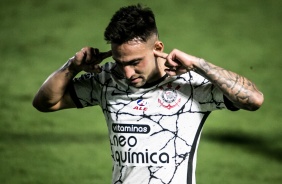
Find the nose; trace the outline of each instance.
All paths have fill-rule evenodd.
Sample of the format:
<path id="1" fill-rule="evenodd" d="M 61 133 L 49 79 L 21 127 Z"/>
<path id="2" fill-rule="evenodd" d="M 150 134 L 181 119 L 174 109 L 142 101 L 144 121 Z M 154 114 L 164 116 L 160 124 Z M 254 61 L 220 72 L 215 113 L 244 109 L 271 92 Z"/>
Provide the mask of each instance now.
<path id="1" fill-rule="evenodd" d="M 135 73 L 135 71 L 133 67 L 129 65 L 125 66 L 123 66 L 123 72 L 126 78 L 126 79 L 130 79 Z"/>

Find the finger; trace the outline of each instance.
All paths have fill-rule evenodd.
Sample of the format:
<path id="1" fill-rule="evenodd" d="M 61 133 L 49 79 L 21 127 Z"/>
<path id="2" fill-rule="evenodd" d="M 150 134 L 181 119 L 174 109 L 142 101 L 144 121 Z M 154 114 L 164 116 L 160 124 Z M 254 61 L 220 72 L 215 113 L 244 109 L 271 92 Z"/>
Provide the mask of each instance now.
<path id="1" fill-rule="evenodd" d="M 168 57 L 165 63 L 165 66 L 168 67 L 177 67 L 182 66 L 181 62 L 179 60 L 175 59 L 173 60 Z"/>
<path id="2" fill-rule="evenodd" d="M 101 73 L 102 71 L 102 69 L 100 65 L 94 65 L 93 68 L 94 73 Z"/>
<path id="3" fill-rule="evenodd" d="M 112 56 L 112 51 L 110 50 L 107 52 L 101 52 L 100 55 L 100 59 L 103 60 L 107 58 Z"/>
<path id="4" fill-rule="evenodd" d="M 153 50 L 155 56 L 160 57 L 166 59 L 168 55 L 167 53 L 162 52 L 155 50 Z"/>
<path id="5" fill-rule="evenodd" d="M 111 50 L 106 52 L 100 52 L 99 49 L 95 48 L 91 48 L 91 62 L 87 62 L 90 64 L 98 64 L 100 63 L 105 59 L 111 56 L 112 56 L 112 52 Z"/>
<path id="6" fill-rule="evenodd" d="M 176 71 L 177 75 L 180 75 L 188 72 L 190 70 L 186 70 L 188 69 L 182 66 L 180 67 L 178 67 Z"/>
<path id="7" fill-rule="evenodd" d="M 101 73 L 102 71 L 101 65 L 100 67 L 98 64 L 93 64 L 91 65 L 87 65 L 89 66 L 85 67 L 84 71 L 92 73 Z"/>
<path id="8" fill-rule="evenodd" d="M 84 62 L 86 60 L 87 54 L 84 50 L 82 50 L 78 52 L 73 56 L 73 59 L 77 61 L 81 61 Z"/>
<path id="9" fill-rule="evenodd" d="M 99 63 L 99 53 L 100 55 L 99 49 L 95 48 L 91 48 L 93 47 L 89 48 L 89 57 L 86 63 L 91 64 L 96 63 L 94 64 Z"/>
<path id="10" fill-rule="evenodd" d="M 165 71 L 169 76 L 173 76 L 177 75 L 177 74 L 176 70 L 170 69 L 165 69 Z"/>
<path id="11" fill-rule="evenodd" d="M 170 76 L 180 75 L 188 72 L 189 71 L 185 68 L 181 67 L 176 67 L 178 68 L 172 67 L 174 68 L 167 68 L 166 67 L 165 72 Z"/>
<path id="12" fill-rule="evenodd" d="M 77 60 L 83 62 L 81 63 L 85 63 L 89 64 L 93 62 L 92 59 L 93 61 L 93 55 L 95 55 L 95 52 L 93 48 L 85 47 L 86 48 L 82 48 L 79 52 L 77 52 L 75 57 L 76 57 Z"/>
<path id="13" fill-rule="evenodd" d="M 81 58 L 82 62 L 85 62 L 87 58 L 87 52 L 83 51 L 82 52 L 83 56 L 82 54 L 82 60 Z"/>

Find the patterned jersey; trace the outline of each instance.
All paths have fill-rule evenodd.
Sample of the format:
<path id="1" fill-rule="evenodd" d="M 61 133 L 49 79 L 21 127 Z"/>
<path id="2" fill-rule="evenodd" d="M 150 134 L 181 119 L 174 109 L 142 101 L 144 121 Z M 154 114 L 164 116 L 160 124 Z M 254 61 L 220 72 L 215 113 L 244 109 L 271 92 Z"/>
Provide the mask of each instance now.
<path id="1" fill-rule="evenodd" d="M 188 72 L 179 76 L 169 77 L 164 77 L 159 81 L 154 84 L 139 88 L 129 86 L 124 77 L 117 71 L 114 63 L 108 63 L 103 66 L 103 71 L 99 74 L 95 74 L 87 73 L 78 78 L 74 79 L 70 89 L 72 98 L 76 104 L 78 108 L 90 106 L 98 105 L 102 108 L 108 128 L 113 164 L 112 183 L 119 184 L 195 184 L 196 153 L 202 128 L 205 121 L 210 112 L 217 109 L 221 109 L 226 107 L 222 92 L 213 85 L 206 79 L 194 72 Z"/>

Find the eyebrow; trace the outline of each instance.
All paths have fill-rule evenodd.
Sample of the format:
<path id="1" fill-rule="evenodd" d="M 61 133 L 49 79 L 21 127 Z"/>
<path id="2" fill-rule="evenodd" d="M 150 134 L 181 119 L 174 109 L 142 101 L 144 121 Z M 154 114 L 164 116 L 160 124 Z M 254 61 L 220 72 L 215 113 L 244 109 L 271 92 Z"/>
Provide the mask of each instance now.
<path id="1" fill-rule="evenodd" d="M 135 63 L 134 62 L 142 60 L 144 58 L 137 58 L 127 61 L 120 61 L 119 59 L 113 58 L 117 64 L 127 65 L 131 65 Z"/>

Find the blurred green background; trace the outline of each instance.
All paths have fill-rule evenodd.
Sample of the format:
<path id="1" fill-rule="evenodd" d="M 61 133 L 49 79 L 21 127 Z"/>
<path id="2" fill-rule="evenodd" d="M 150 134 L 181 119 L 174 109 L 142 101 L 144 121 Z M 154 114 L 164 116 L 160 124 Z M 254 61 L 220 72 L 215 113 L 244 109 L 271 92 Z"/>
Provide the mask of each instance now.
<path id="1" fill-rule="evenodd" d="M 99 47 L 102 52 L 111 48 L 103 39 L 103 32 L 114 12 L 120 7 L 139 2 L 135 0 L 108 1 L 104 0 L 82 0 L 78 1 L 58 0 L 0 0 L 0 56 L 1 60 L 0 99 L 0 184 L 7 184 L 90 184 L 111 183 L 111 158 L 106 125 L 101 110 L 97 107 L 78 110 L 74 109 L 51 113 L 41 113 L 35 110 L 31 104 L 34 95 L 47 76 L 61 66 L 80 49 L 85 46 Z M 156 1 L 142 0 L 142 3 L 152 8 L 155 13 L 160 34 L 160 39 L 164 42 L 166 53 L 175 48 L 203 58 L 215 64 L 243 75 L 255 82 L 265 96 L 265 104 L 256 112 L 239 111 L 234 113 L 225 110 L 212 113 L 205 126 L 198 152 L 197 184 L 216 184 L 220 183 L 237 184 L 281 184 L 282 157 L 281 86 L 282 10 L 282 0 L 211 0 L 168 0 Z"/>

